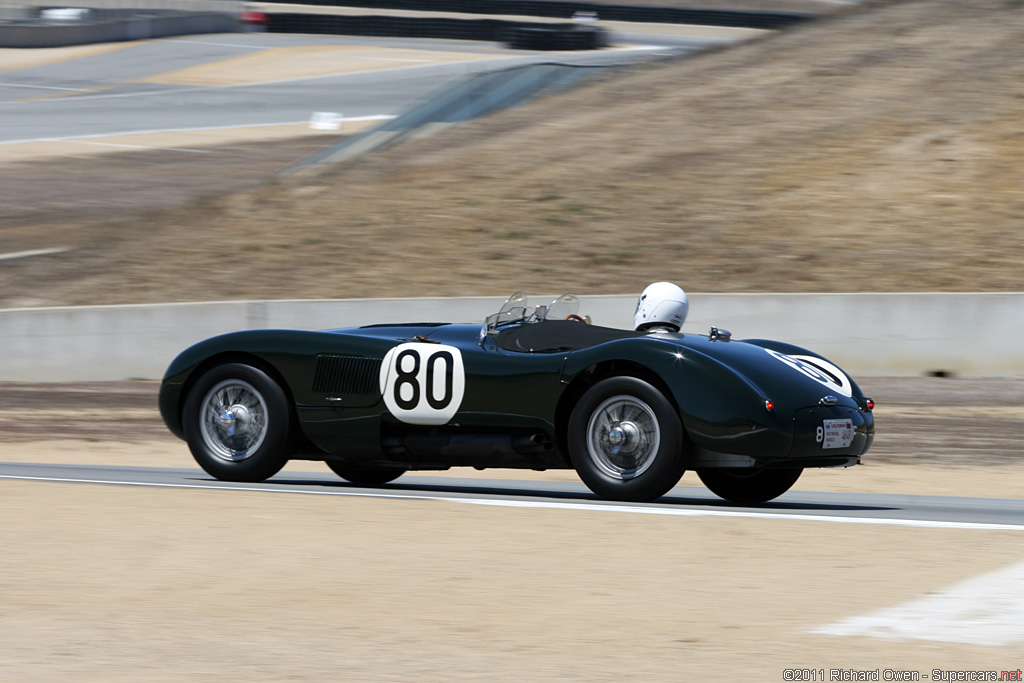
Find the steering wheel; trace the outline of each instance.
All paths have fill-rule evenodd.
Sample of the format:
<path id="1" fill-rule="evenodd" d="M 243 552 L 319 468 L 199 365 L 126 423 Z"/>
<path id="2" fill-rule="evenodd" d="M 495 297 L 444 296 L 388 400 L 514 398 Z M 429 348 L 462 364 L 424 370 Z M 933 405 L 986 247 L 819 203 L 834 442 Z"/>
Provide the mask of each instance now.
<path id="1" fill-rule="evenodd" d="M 571 314 L 567 316 L 566 316 L 565 320 L 573 320 L 581 322 L 586 323 L 586 320 L 582 317 L 576 314 Z"/>

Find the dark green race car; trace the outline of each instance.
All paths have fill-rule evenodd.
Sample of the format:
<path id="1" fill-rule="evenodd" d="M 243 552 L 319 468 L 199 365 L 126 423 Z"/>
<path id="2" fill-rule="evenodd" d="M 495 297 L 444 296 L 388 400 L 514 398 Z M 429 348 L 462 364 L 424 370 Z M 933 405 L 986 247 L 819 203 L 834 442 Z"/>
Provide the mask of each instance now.
<path id="1" fill-rule="evenodd" d="M 217 479 L 254 482 L 272 477 L 291 459 L 323 460 L 341 477 L 362 487 L 385 484 L 409 470 L 443 470 L 457 465 L 484 468 L 573 469 L 597 495 L 615 500 L 650 501 L 668 492 L 689 468 L 718 496 L 739 503 L 761 503 L 783 494 L 807 467 L 843 467 L 859 463 L 874 438 L 873 403 L 841 369 L 812 352 L 780 342 L 731 339 L 728 332 L 653 334 L 593 326 L 577 315 L 578 299 L 566 294 L 547 307 L 528 308 L 521 292 L 481 324 L 402 323 L 323 331 L 255 330 L 218 336 L 192 346 L 172 361 L 160 389 L 160 411 L 169 429 L 188 444 L 199 465 Z"/>

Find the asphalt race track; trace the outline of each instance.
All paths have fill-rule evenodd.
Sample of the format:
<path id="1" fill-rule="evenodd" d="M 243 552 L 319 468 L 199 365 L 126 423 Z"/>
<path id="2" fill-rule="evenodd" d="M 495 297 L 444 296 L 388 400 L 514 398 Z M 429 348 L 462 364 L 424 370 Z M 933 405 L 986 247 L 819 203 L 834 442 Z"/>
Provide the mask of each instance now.
<path id="1" fill-rule="evenodd" d="M 1024 531 L 1024 500 L 936 496 L 792 491 L 769 503 L 750 507 L 732 506 L 701 487 L 679 486 L 655 503 L 621 503 L 599 499 L 581 483 L 486 479 L 463 479 L 434 476 L 405 477 L 381 488 L 359 488 L 334 477 L 316 474 L 284 473 L 259 484 L 224 482 L 213 479 L 200 469 L 0 463 L 0 479 L 82 484 L 218 490 L 229 496 L 230 492 L 257 492 L 267 494 L 300 494 L 448 502 L 505 507 L 522 507 L 683 516 L 740 517 L 929 528 L 949 528 Z"/>
<path id="2" fill-rule="evenodd" d="M 656 37 L 645 44 L 591 52 L 555 53 L 510 51 L 496 44 L 454 41 L 275 34 L 227 34 L 197 37 L 193 36 L 121 45 L 80 56 L 0 71 L 0 145 L 145 132 L 296 124 L 308 122 L 313 111 L 341 112 L 346 119 L 393 116 L 415 103 L 473 73 L 531 63 L 618 64 L 665 52 L 684 53 L 708 46 L 709 38 Z M 339 49 L 320 58 L 308 57 L 303 72 L 283 78 L 271 73 L 262 78 L 257 68 L 248 70 L 235 82 L 189 83 L 190 79 L 174 76 L 191 69 L 252 59 L 261 52 L 291 55 L 311 47 Z M 352 54 L 355 63 L 340 63 L 349 52 L 362 49 L 405 50 L 401 56 Z"/>

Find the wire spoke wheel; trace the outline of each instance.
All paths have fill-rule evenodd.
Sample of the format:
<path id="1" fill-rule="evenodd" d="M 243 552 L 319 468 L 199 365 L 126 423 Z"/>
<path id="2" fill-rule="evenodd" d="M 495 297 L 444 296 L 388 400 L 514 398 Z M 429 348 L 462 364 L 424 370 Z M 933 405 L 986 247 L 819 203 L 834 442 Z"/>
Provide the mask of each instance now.
<path id="1" fill-rule="evenodd" d="M 618 395 L 605 400 L 592 414 L 587 427 L 587 444 L 590 455 L 600 470 L 610 477 L 621 480 L 632 479 L 644 473 L 652 464 L 661 442 L 661 432 L 656 415 L 649 405 L 637 398 L 625 395 Z"/>
<path id="2" fill-rule="evenodd" d="M 259 448 L 266 437 L 268 424 L 268 409 L 263 396 L 249 383 L 239 379 L 223 380 L 210 389 L 203 400 L 200 426 L 203 440 L 214 455 L 228 461 L 237 462 L 251 457 Z"/>
<path id="3" fill-rule="evenodd" d="M 575 405 L 567 426 L 567 443 L 572 463 L 583 482 L 598 495 L 612 500 L 649 501 L 661 497 L 677 483 L 685 469 L 684 449 L 687 443 L 678 411 L 662 391 L 643 379 L 630 376 L 613 376 L 596 383 L 584 392 Z"/>
<path id="4" fill-rule="evenodd" d="M 188 394 L 183 411 L 183 423 L 186 439 L 197 462 L 205 471 L 219 479 L 231 481 L 262 481 L 272 476 L 286 464 L 292 452 L 291 409 L 288 398 L 283 389 L 261 369 L 243 363 L 227 363 L 212 368 L 202 375 Z"/>

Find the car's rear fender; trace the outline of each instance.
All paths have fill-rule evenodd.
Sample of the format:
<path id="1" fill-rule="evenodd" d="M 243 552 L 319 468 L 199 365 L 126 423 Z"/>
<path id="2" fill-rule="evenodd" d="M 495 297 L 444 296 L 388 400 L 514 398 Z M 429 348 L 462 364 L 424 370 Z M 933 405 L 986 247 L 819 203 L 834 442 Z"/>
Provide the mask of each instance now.
<path id="1" fill-rule="evenodd" d="M 559 453 L 564 454 L 564 460 L 568 465 L 568 422 L 577 403 L 591 386 L 607 378 L 618 376 L 630 376 L 644 380 L 656 387 L 669 399 L 678 410 L 673 393 L 668 386 L 654 370 L 634 360 L 616 359 L 600 361 L 577 372 L 561 395 L 555 413 L 555 421 L 556 443 Z"/>
<path id="2" fill-rule="evenodd" d="M 687 434 L 697 451 L 704 450 L 745 455 L 785 457 L 792 442 L 792 420 L 768 410 L 764 404 L 768 397 L 756 383 L 717 360 L 697 350 L 672 343 L 642 338 L 615 342 L 571 354 L 566 360 L 562 379 L 570 384 L 559 408 L 560 424 L 571 411 L 571 407 L 593 379 L 618 374 L 647 375 L 664 392 L 677 408 Z"/>
<path id="3" fill-rule="evenodd" d="M 762 339 L 748 339 L 741 342 L 792 356 L 806 356 L 820 359 L 830 364 L 829 359 L 822 355 L 802 347 L 778 341 Z M 862 390 L 849 374 L 844 371 L 845 379 L 850 383 L 852 398 L 860 409 L 869 409 L 867 405 L 867 400 Z"/>

